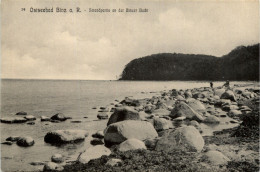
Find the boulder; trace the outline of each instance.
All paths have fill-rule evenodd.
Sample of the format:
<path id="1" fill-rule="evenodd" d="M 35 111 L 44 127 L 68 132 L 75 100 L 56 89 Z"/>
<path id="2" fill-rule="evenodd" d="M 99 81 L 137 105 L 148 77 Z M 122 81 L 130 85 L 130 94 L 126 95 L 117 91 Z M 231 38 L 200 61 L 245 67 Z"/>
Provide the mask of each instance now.
<path id="1" fill-rule="evenodd" d="M 119 147 L 119 151 L 124 152 L 130 150 L 142 149 L 146 149 L 146 147 L 144 143 L 144 142 L 141 141 L 137 139 L 133 138 L 129 139 L 128 139 L 120 144 Z"/>
<path id="2" fill-rule="evenodd" d="M 230 110 L 228 114 L 229 117 L 235 117 L 243 114 L 242 113 L 242 112 L 238 110 Z"/>
<path id="3" fill-rule="evenodd" d="M 218 165 L 227 164 L 230 159 L 228 158 L 220 152 L 218 151 L 213 150 L 209 151 L 203 154 L 202 158 L 204 162 L 205 161 L 208 162 L 213 165 Z"/>
<path id="4" fill-rule="evenodd" d="M 188 119 L 193 119 L 200 122 L 201 120 L 202 122 L 203 118 L 200 114 L 193 110 L 190 106 L 183 102 L 178 102 L 180 103 L 177 103 L 175 107 L 171 112 L 170 117 L 175 118 L 179 117 L 184 116 Z"/>
<path id="5" fill-rule="evenodd" d="M 160 116 L 169 116 L 170 115 L 170 111 L 166 109 L 157 109 L 153 111 L 152 114 Z"/>
<path id="6" fill-rule="evenodd" d="M 17 140 L 17 145 L 19 146 L 26 147 L 34 145 L 34 142 L 33 138 L 29 137 L 21 137 L 21 138 Z"/>
<path id="7" fill-rule="evenodd" d="M 236 101 L 236 98 L 233 92 L 234 91 L 228 90 L 222 94 L 220 98 L 223 99 L 228 99 L 232 101 Z"/>
<path id="8" fill-rule="evenodd" d="M 95 138 L 102 138 L 100 139 L 104 138 L 104 133 L 101 129 L 100 131 L 95 132 L 97 133 L 92 134 L 92 137 Z"/>
<path id="9" fill-rule="evenodd" d="M 27 112 L 21 111 L 22 112 L 17 112 L 16 115 L 27 115 Z"/>
<path id="10" fill-rule="evenodd" d="M 106 128 L 104 134 L 104 138 L 106 145 L 117 144 L 121 143 L 126 140 L 130 138 L 135 138 L 140 140 L 144 140 L 150 138 L 154 138 L 158 136 L 158 135 L 152 124 L 148 122 L 144 121 L 137 121 L 131 120 L 127 120 L 125 121 L 118 122 L 110 125 Z"/>
<path id="11" fill-rule="evenodd" d="M 101 120 L 106 119 L 108 119 L 108 114 L 105 112 L 100 112 L 97 116 L 97 118 Z"/>
<path id="12" fill-rule="evenodd" d="M 60 154 L 54 154 L 53 156 L 52 154 L 51 161 L 56 163 L 60 163 L 64 162 L 64 157 Z"/>
<path id="13" fill-rule="evenodd" d="M 36 120 L 36 117 L 32 115 L 28 115 L 23 118 L 28 119 L 26 120 L 30 121 Z"/>
<path id="14" fill-rule="evenodd" d="M 206 110 L 205 106 L 199 101 L 195 99 L 190 98 L 188 99 L 187 100 L 187 105 L 189 105 L 194 111 L 199 112 L 205 112 Z"/>
<path id="15" fill-rule="evenodd" d="M 56 144 L 71 143 L 81 141 L 83 141 L 88 135 L 87 131 L 83 130 L 55 130 L 57 131 L 52 131 L 47 133 L 44 138 L 44 141 L 48 143 Z"/>
<path id="16" fill-rule="evenodd" d="M 192 94 L 190 91 L 185 91 L 184 95 L 186 99 L 188 98 L 192 98 L 193 95 Z"/>
<path id="17" fill-rule="evenodd" d="M 89 162 L 90 160 L 99 158 L 104 155 L 109 156 L 111 153 L 111 151 L 107 148 L 106 147 L 101 145 L 96 145 L 98 146 L 91 147 L 85 150 L 84 152 L 80 154 L 77 160 L 79 162 L 85 164 Z"/>
<path id="18" fill-rule="evenodd" d="M 179 95 L 175 97 L 177 100 L 181 101 L 185 101 L 185 98 L 180 95 Z"/>
<path id="19" fill-rule="evenodd" d="M 4 117 L 2 118 L 1 119 L 1 123 L 10 123 L 8 124 L 17 123 L 23 123 L 27 122 L 27 119 L 26 119 L 22 117 Z"/>
<path id="20" fill-rule="evenodd" d="M 211 115 L 207 117 L 206 117 L 204 121 L 202 122 L 207 123 L 216 124 L 220 123 L 220 121 L 218 117 Z"/>
<path id="21" fill-rule="evenodd" d="M 120 108 L 116 108 L 115 111 L 110 117 L 107 124 L 108 125 L 118 122 L 126 120 L 141 120 L 139 113 L 137 111 L 130 107 L 124 107 Z"/>
<path id="22" fill-rule="evenodd" d="M 64 121 L 68 119 L 68 118 L 63 115 L 65 114 L 59 113 L 56 114 L 51 117 L 51 120 Z"/>
<path id="23" fill-rule="evenodd" d="M 224 89 L 217 89 L 214 91 L 214 95 L 216 95 L 220 97 L 226 90 Z"/>
<path id="24" fill-rule="evenodd" d="M 45 164 L 43 168 L 43 171 L 62 171 L 64 168 L 60 165 L 53 162 L 49 162 Z"/>
<path id="25" fill-rule="evenodd" d="M 41 121 L 50 121 L 51 119 L 49 117 L 45 116 L 41 116 Z"/>
<path id="26" fill-rule="evenodd" d="M 91 145 L 103 145 L 104 143 L 101 139 L 95 138 L 90 141 Z"/>
<path id="27" fill-rule="evenodd" d="M 162 137 L 158 141 L 155 149 L 158 151 L 164 151 L 168 152 L 174 150 L 182 150 L 188 152 L 201 152 L 204 146 L 204 142 L 203 138 L 199 132 L 195 127 L 191 126 L 185 126 L 183 127 L 178 128 L 175 130 L 169 130 L 164 133 Z"/>
<path id="28" fill-rule="evenodd" d="M 154 117 L 153 120 L 153 124 L 156 131 L 160 131 L 169 129 L 168 120 L 164 119 L 165 118 Z"/>
<path id="29" fill-rule="evenodd" d="M 151 116 L 143 111 L 140 111 L 139 114 L 141 120 L 145 120 Z"/>
<path id="30" fill-rule="evenodd" d="M 122 101 L 119 103 L 124 104 L 128 106 L 140 106 L 141 104 L 139 100 L 133 99 L 127 97 Z"/>

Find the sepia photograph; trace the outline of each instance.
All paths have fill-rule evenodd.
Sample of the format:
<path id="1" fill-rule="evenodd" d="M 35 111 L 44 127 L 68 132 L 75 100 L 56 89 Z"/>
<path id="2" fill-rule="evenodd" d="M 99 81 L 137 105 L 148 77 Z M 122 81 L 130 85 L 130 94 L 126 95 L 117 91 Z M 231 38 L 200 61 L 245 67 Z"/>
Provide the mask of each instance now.
<path id="1" fill-rule="evenodd" d="M 259 71 L 259 51 L 260 41 L 259 0 L 85 0 L 1 0 L 1 29 L 0 112 L 0 172 L 134 172 L 259 172 L 259 104 L 260 94 Z"/>

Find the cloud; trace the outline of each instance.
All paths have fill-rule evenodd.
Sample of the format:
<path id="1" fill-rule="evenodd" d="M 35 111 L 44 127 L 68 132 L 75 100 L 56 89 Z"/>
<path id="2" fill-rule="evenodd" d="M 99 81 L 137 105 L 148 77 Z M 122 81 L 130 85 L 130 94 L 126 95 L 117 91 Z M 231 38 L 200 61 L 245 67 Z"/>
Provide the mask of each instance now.
<path id="1" fill-rule="evenodd" d="M 101 4 L 93 1 L 63 2 L 53 1 L 51 5 L 50 2 L 36 1 L 30 1 L 26 5 L 12 1 L 4 1 L 2 11 L 2 78 L 9 78 L 80 79 L 115 79 L 116 76 L 120 75 L 125 65 L 133 59 L 152 54 L 166 52 L 205 54 L 221 56 L 227 53 L 232 49 L 239 45 L 246 45 L 259 42 L 258 2 L 249 2 L 243 1 L 234 3 L 204 2 L 168 2 L 165 4 L 159 1 L 147 2 L 148 3 L 123 1 L 112 3 L 105 2 Z M 75 8 L 79 6 L 83 9 L 104 7 L 102 8 L 138 8 L 140 7 L 149 8 L 149 13 L 92 13 L 70 14 L 52 13 L 54 14 L 21 12 L 20 10 L 21 6 L 25 6 L 28 10 L 31 7 L 52 7 L 61 6 L 65 8 Z"/>

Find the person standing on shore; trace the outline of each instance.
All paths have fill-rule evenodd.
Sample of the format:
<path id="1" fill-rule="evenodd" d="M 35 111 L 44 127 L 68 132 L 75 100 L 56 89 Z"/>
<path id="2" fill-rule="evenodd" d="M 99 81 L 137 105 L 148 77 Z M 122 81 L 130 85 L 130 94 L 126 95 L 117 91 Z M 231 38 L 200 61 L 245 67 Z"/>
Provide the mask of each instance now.
<path id="1" fill-rule="evenodd" d="M 213 82 L 210 82 L 210 87 L 213 88 Z"/>

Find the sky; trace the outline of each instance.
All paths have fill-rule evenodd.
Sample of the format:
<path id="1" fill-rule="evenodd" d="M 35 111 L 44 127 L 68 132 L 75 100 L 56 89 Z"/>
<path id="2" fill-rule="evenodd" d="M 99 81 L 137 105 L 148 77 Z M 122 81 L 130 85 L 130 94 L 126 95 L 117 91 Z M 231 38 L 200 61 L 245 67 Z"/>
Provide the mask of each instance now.
<path id="1" fill-rule="evenodd" d="M 227 2 L 219 1 L 163 1 L 139 1 L 99 0 L 75 1 L 71 2 L 54 0 L 44 1 L 35 0 L 25 1 L 2 0 L 1 11 L 1 78 L 39 79 L 71 79 L 94 80 L 113 80 L 121 74 L 126 64 L 136 58 L 158 53 L 181 53 L 213 55 L 219 57 L 226 54 L 239 45 L 251 45 L 259 42 L 259 1 L 231 1 Z M 140 8 L 148 8 L 148 13 L 132 13 L 120 12 L 101 13 L 89 12 L 89 8 L 104 8 L 111 9 Z M 54 8 L 54 13 L 30 13 L 31 8 Z M 56 7 L 72 9 L 73 13 L 56 13 Z M 76 13 L 76 7 L 80 7 L 82 12 Z"/>

